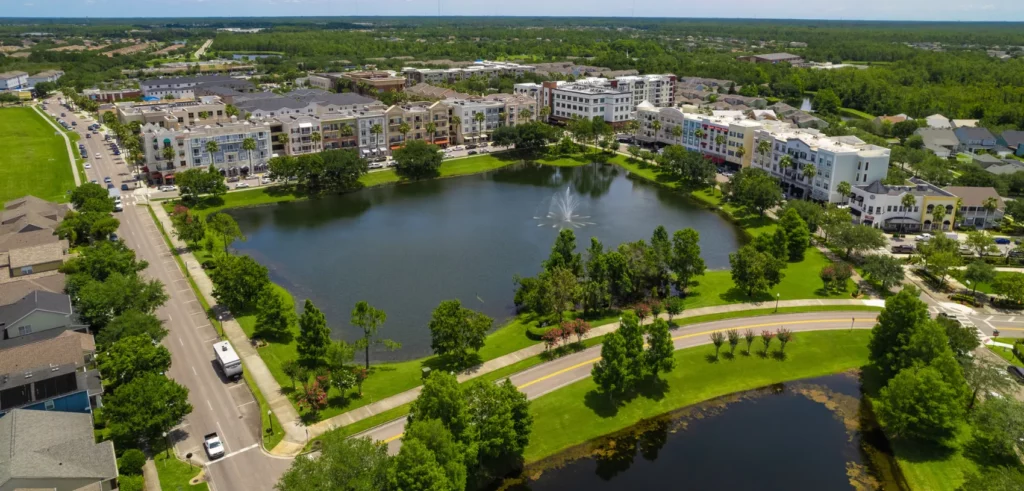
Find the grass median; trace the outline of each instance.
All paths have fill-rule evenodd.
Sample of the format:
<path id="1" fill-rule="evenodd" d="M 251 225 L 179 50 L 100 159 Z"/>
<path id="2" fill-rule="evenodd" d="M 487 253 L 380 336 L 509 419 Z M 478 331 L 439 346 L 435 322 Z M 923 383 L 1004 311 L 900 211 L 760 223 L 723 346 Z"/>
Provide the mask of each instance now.
<path id="1" fill-rule="evenodd" d="M 796 333 L 792 342 L 787 345 L 785 360 L 754 355 L 746 356 L 738 353 L 732 360 L 724 358 L 717 362 L 709 362 L 708 355 L 714 352 L 714 347 L 702 346 L 680 350 L 675 353 L 676 369 L 662 377 L 665 382 L 665 390 L 640 395 L 616 407 L 611 405 L 606 397 L 597 393 L 593 380 L 589 378 L 543 396 L 531 403 L 530 411 L 534 419 L 530 443 L 525 454 L 526 462 L 534 462 L 595 438 L 626 428 L 648 418 L 719 396 L 782 382 L 825 375 L 863 366 L 867 363 L 869 330 L 852 330 L 848 331 L 825 331 Z"/>

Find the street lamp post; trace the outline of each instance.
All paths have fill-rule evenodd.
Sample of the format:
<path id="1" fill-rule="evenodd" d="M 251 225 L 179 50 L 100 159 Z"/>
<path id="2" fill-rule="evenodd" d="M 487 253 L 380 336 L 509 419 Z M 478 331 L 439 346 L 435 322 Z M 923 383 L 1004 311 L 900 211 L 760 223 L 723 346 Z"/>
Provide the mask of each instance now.
<path id="1" fill-rule="evenodd" d="M 162 433 L 163 438 L 165 439 L 166 451 L 166 456 L 170 457 L 169 456 L 170 444 L 168 438 L 168 434 L 166 431 Z"/>
<path id="2" fill-rule="evenodd" d="M 274 429 L 273 431 L 272 411 L 268 409 L 267 413 L 270 430 L 270 433 L 273 434 Z"/>
<path id="3" fill-rule="evenodd" d="M 777 313 L 779 304 L 780 294 L 781 293 L 777 293 L 776 296 L 776 300 L 775 313 Z"/>

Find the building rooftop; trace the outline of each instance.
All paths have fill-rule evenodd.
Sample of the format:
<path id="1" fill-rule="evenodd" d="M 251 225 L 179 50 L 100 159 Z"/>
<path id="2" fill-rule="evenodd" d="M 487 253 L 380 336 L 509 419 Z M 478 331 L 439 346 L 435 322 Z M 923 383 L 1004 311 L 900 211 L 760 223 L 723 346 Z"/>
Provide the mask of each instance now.
<path id="1" fill-rule="evenodd" d="M 800 56 L 782 52 L 784 53 L 773 53 L 754 55 L 755 58 L 766 60 L 778 61 L 797 58 L 801 58 Z"/>
<path id="2" fill-rule="evenodd" d="M 27 72 L 19 71 L 9 71 L 7 72 L 0 73 L 0 79 L 9 79 L 28 75 Z"/>
<path id="3" fill-rule="evenodd" d="M 948 186 L 943 188 L 948 192 L 960 198 L 963 206 L 967 206 L 982 207 L 988 198 L 994 198 L 997 203 L 997 209 L 1001 210 L 1005 208 L 1005 203 L 993 187 Z"/>
<path id="4" fill-rule="evenodd" d="M 35 265 L 52 262 L 62 261 L 68 248 L 67 241 L 58 239 L 56 241 L 34 246 L 8 250 L 9 260 L 9 267 L 15 269 L 27 266 Z"/>
<path id="5" fill-rule="evenodd" d="M 140 87 L 144 88 L 150 86 L 173 84 L 193 84 L 217 82 L 236 82 L 241 80 L 229 76 L 221 75 L 199 75 L 201 76 L 179 77 L 169 77 L 144 80 L 139 82 Z"/>
<path id="6" fill-rule="evenodd" d="M 86 481 L 99 482 L 117 478 L 117 466 L 112 441 L 94 442 L 92 414 L 51 411 L 23 410 L 15 409 L 0 419 L 0 488 L 5 489 L 13 482 L 17 488 L 31 485 L 36 480 L 50 482 L 57 480 L 69 482 Z"/>
<path id="7" fill-rule="evenodd" d="M 879 195 L 900 196 L 908 193 L 917 196 L 926 196 L 957 197 L 954 194 L 939 187 L 920 179 L 915 178 L 911 178 L 910 182 L 914 185 L 885 185 L 880 181 L 876 181 L 866 185 L 853 186 L 856 188 L 862 190 L 867 193 Z"/>
<path id="8" fill-rule="evenodd" d="M 53 293 L 62 293 L 65 285 L 65 274 L 55 272 L 54 274 L 26 277 L 14 281 L 0 282 L 0 306 L 8 305 L 16 302 L 27 295 L 36 290 L 40 290 Z M 6 259 L 0 261 L 0 265 L 5 264 Z"/>
<path id="9" fill-rule="evenodd" d="M 41 368 L 45 369 L 58 366 L 72 365 L 79 369 L 85 365 L 86 355 L 95 352 L 96 348 L 93 335 L 69 330 L 65 330 L 54 336 L 47 338 L 34 340 L 26 343 L 9 345 L 0 350 L 0 381 L 7 375 L 14 379 L 14 385 L 23 381 L 22 374 L 34 371 Z M 0 382 L 0 387 L 7 385 Z"/>
<path id="10" fill-rule="evenodd" d="M 10 304 L 0 306 L 0 326 L 12 325 L 34 311 L 40 310 L 69 316 L 72 312 L 70 297 L 65 294 L 38 290 L 30 293 L 18 300 Z"/>

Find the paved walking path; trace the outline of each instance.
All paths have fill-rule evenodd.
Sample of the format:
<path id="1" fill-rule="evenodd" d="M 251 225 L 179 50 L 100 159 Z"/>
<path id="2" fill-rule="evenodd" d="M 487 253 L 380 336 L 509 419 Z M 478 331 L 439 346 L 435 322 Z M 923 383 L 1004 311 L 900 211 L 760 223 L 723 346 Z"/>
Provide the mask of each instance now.
<path id="1" fill-rule="evenodd" d="M 422 388 L 420 386 L 317 423 L 308 428 L 311 439 L 333 429 L 345 426 L 413 401 L 417 398 Z M 457 378 L 460 383 L 511 365 L 524 359 L 539 355 L 547 349 L 543 343 L 539 343 L 485 362 L 458 374 Z M 778 302 L 778 307 L 831 306 L 863 306 L 884 307 L 884 301 L 876 299 L 808 299 L 782 301 Z M 758 309 L 774 308 L 775 302 L 743 303 L 691 309 L 673 318 L 680 319 L 721 313 L 736 312 Z M 615 331 L 619 326 L 618 321 L 592 328 L 589 337 L 600 336 Z M 667 314 L 662 314 L 661 318 L 668 319 Z"/>
<path id="2" fill-rule="evenodd" d="M 221 322 L 225 334 L 244 363 L 245 367 L 285 431 L 282 449 L 288 449 L 294 456 L 303 448 L 306 441 L 306 431 L 301 422 L 298 412 L 287 397 L 282 393 L 281 388 L 241 327 L 234 318 L 224 318 Z M 213 285 L 198 261 L 187 249 L 187 245 L 173 234 L 173 224 L 163 207 L 157 204 L 152 207 L 158 220 L 170 237 L 172 245 L 179 251 L 179 256 L 186 266 L 187 273 L 193 280 L 209 305 L 214 306 L 218 304 L 213 295 Z"/>
<path id="3" fill-rule="evenodd" d="M 142 469 L 146 491 L 162 491 L 162 490 L 154 460 L 148 457 Z"/>
<path id="4" fill-rule="evenodd" d="M 81 178 L 79 174 L 77 165 L 75 161 L 75 153 L 73 152 L 70 140 L 66 133 L 57 125 L 51 120 L 49 116 L 42 111 L 37 105 L 32 105 L 33 110 L 51 126 L 64 139 L 73 176 L 76 187 L 81 185 Z"/>

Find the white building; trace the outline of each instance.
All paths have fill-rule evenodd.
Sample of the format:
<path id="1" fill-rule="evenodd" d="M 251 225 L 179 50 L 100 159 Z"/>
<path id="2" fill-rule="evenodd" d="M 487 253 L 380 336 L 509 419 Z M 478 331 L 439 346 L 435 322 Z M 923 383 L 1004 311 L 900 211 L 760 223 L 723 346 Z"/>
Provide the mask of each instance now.
<path id="1" fill-rule="evenodd" d="M 506 106 L 503 101 L 495 100 L 471 99 L 467 100 L 447 100 L 443 102 L 451 108 L 451 116 L 459 118 L 460 123 L 457 127 L 452 123 L 453 131 L 452 137 L 456 139 L 456 143 L 476 142 L 486 140 L 489 133 L 498 127 L 505 124 L 506 116 L 505 112 Z M 477 121 L 477 114 L 483 114 L 483 121 Z"/>
<path id="2" fill-rule="evenodd" d="M 252 91 L 254 87 L 252 83 L 244 80 L 222 75 L 206 75 L 202 76 L 157 78 L 138 82 L 144 96 L 163 98 L 170 96 L 177 99 L 193 98 L 195 88 L 199 86 L 218 86 L 227 87 L 242 92 Z"/>
<path id="3" fill-rule="evenodd" d="M 674 105 L 675 100 L 674 96 L 677 77 L 671 74 L 653 74 L 649 75 L 621 76 L 611 81 L 611 86 L 629 91 L 633 94 L 633 100 L 638 104 L 644 100 L 658 107 L 670 107 Z"/>
<path id="4" fill-rule="evenodd" d="M 32 75 L 30 75 L 27 82 L 29 86 L 34 87 L 36 84 L 44 82 L 57 82 L 64 74 L 64 72 L 60 70 L 48 70 Z"/>
<path id="5" fill-rule="evenodd" d="M 568 121 L 575 117 L 590 119 L 597 117 L 602 117 L 604 121 L 614 125 L 621 125 L 633 119 L 634 105 L 632 93 L 621 89 L 609 88 L 594 84 L 584 83 L 564 83 L 549 87 L 549 82 L 544 82 L 544 89 L 549 94 L 551 111 L 550 118 L 559 121 Z"/>
<path id="6" fill-rule="evenodd" d="M 890 152 L 888 148 L 868 144 L 853 136 L 827 137 L 817 130 L 779 126 L 757 130 L 751 147 L 754 153 L 751 163 L 752 167 L 764 169 L 780 180 L 792 196 L 839 203 L 845 199 L 837 192 L 839 183 L 846 182 L 853 186 L 864 185 L 884 179 L 887 174 Z M 804 167 L 815 166 L 816 174 L 810 181 L 803 172 Z M 767 142 L 768 151 L 762 155 L 760 151 L 760 142 Z M 789 157 L 790 167 L 782 168 L 783 157 Z"/>
<path id="7" fill-rule="evenodd" d="M 891 186 L 875 181 L 865 185 L 856 185 L 851 188 L 852 194 L 849 203 L 851 213 L 857 223 L 890 230 L 916 231 L 923 230 L 951 230 L 951 223 L 955 223 L 954 210 L 958 198 L 952 193 L 917 178 L 911 178 L 912 185 Z M 942 207 L 944 211 L 943 223 L 933 225 L 934 213 L 936 207 Z M 904 196 L 909 194 L 914 197 L 914 206 L 903 207 Z"/>
<path id="8" fill-rule="evenodd" d="M 265 169 L 266 163 L 271 156 L 271 122 L 232 121 L 234 122 L 197 126 L 178 126 L 166 128 L 151 123 L 142 127 L 140 135 L 145 161 L 143 169 L 154 180 L 165 182 L 173 179 L 175 173 L 192 168 L 205 168 L 212 164 L 224 175 L 247 174 Z M 255 141 L 257 148 L 250 152 L 242 148 L 243 143 L 248 137 Z M 164 157 L 165 148 L 173 148 L 174 156 L 170 160 Z M 208 144 L 211 140 L 217 143 L 217 150 L 211 154 Z"/>
<path id="9" fill-rule="evenodd" d="M 363 111 L 357 111 L 356 121 L 357 125 L 356 132 L 358 144 L 361 156 L 368 158 L 379 157 L 385 156 L 388 152 L 386 115 L 384 111 L 378 110 L 367 110 Z M 380 129 L 380 132 L 374 133 L 373 129 Z"/>
<path id="10" fill-rule="evenodd" d="M 402 73 L 406 79 L 406 86 L 410 87 L 420 83 L 436 84 L 441 83 L 453 83 L 476 76 L 491 78 L 502 76 L 515 77 L 520 77 L 527 73 L 534 73 L 536 69 L 532 66 L 508 62 L 498 62 L 482 60 L 465 67 L 438 69 L 411 67 L 402 67 Z"/>
<path id="11" fill-rule="evenodd" d="M 687 113 L 678 108 L 659 108 L 646 101 L 637 105 L 637 119 L 640 124 L 637 139 L 644 142 L 683 146 L 692 151 L 698 152 L 710 158 L 716 163 L 728 163 L 738 167 L 749 167 L 752 159 L 754 135 L 756 131 L 764 127 L 765 123 L 743 117 L 742 112 L 738 115 L 720 116 L 710 116 L 694 113 Z M 656 132 L 655 120 L 658 124 Z"/>
<path id="12" fill-rule="evenodd" d="M 17 90 L 27 88 L 28 84 L 28 73 L 21 71 L 11 71 L 9 72 L 0 73 L 0 91 L 9 90 Z"/>

